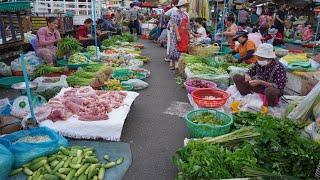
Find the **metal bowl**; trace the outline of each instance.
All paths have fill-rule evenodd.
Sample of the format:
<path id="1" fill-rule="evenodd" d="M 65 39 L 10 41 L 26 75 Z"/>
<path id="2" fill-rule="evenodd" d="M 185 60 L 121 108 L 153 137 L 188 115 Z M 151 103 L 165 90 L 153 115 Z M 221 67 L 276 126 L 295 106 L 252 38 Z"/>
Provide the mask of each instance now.
<path id="1" fill-rule="evenodd" d="M 25 90 L 26 88 L 26 86 L 25 82 L 19 82 L 21 83 L 16 83 L 11 86 L 12 89 L 21 90 Z M 32 89 L 36 88 L 38 84 L 34 82 L 29 82 L 29 86 L 31 90 Z"/>

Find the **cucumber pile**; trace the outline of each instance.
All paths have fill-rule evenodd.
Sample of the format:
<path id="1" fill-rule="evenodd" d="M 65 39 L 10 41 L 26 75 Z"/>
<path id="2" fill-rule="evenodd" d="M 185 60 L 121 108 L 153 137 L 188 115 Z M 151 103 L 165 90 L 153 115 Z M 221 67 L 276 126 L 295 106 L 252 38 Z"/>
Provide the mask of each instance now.
<path id="1" fill-rule="evenodd" d="M 76 146 L 69 147 L 71 148 L 60 147 L 60 150 L 56 153 L 46 157 L 39 157 L 17 169 L 16 169 L 11 172 L 11 176 L 15 176 L 22 172 L 27 176 L 28 176 L 28 180 L 57 180 L 61 179 L 70 180 L 76 179 L 81 180 L 85 180 L 89 179 L 100 180 L 104 179 L 106 169 L 112 168 L 123 163 L 124 159 L 125 158 L 121 157 L 114 162 L 110 161 L 109 155 L 105 155 L 104 158 L 107 161 L 104 163 L 99 161 L 95 152 L 95 148 L 91 148 Z"/>

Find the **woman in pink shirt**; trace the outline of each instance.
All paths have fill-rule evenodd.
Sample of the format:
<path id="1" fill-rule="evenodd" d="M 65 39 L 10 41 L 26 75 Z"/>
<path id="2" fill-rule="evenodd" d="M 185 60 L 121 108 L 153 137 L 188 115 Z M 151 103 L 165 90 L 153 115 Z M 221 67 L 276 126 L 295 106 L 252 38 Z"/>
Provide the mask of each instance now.
<path id="1" fill-rule="evenodd" d="M 43 27 L 38 30 L 37 34 L 36 47 L 35 51 L 36 51 L 37 56 L 44 60 L 46 64 L 53 65 L 54 60 L 56 57 L 56 53 L 57 49 L 56 45 L 61 38 L 59 31 L 57 30 L 58 26 L 58 21 L 56 17 L 50 17 L 48 18 L 47 19 L 47 27 Z"/>

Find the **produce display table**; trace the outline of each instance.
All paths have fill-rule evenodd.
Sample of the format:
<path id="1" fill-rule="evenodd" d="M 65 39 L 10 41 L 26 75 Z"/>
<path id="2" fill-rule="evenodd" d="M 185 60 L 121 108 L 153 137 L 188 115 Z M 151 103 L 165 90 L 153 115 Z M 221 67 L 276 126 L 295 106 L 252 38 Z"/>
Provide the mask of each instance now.
<path id="1" fill-rule="evenodd" d="M 299 95 L 304 96 L 308 94 L 315 85 L 319 82 L 320 78 L 320 71 L 316 71 L 318 72 L 287 72 L 288 81 L 285 90 L 286 92 L 291 95 Z"/>

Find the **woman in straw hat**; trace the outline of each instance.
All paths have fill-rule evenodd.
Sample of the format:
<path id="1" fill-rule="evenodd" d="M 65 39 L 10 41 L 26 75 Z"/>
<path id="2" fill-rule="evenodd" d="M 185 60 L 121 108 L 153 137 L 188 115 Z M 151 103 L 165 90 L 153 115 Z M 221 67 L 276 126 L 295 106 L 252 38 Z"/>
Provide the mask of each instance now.
<path id="1" fill-rule="evenodd" d="M 189 16 L 186 11 L 187 11 L 188 3 L 186 0 L 179 0 L 178 4 L 175 6 L 179 9 L 171 16 L 171 23 L 173 30 L 172 34 L 171 35 L 170 44 L 169 57 L 171 61 L 170 67 L 171 71 L 175 69 L 176 63 L 179 59 L 181 53 L 185 53 L 188 51 L 189 41 L 189 26 L 190 22 L 189 20 Z"/>
<path id="2" fill-rule="evenodd" d="M 265 43 L 260 45 L 254 55 L 256 56 L 257 62 L 254 67 L 249 70 L 247 74 L 243 75 L 236 75 L 232 78 L 235 84 L 241 95 L 245 95 L 253 93 L 259 93 L 264 102 L 264 105 L 269 106 L 277 106 L 279 99 L 282 95 L 287 80 L 286 73 L 285 69 L 282 64 L 275 60 L 276 56 L 273 50 L 273 46 Z"/>

